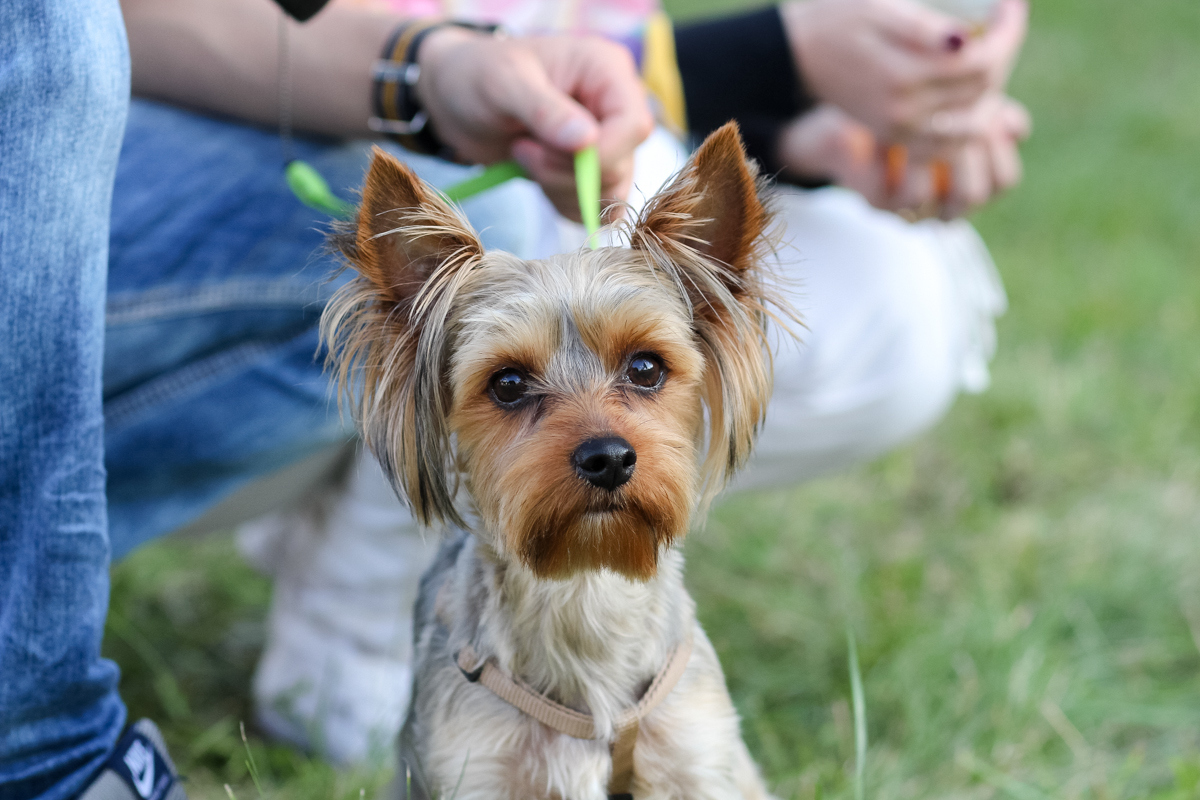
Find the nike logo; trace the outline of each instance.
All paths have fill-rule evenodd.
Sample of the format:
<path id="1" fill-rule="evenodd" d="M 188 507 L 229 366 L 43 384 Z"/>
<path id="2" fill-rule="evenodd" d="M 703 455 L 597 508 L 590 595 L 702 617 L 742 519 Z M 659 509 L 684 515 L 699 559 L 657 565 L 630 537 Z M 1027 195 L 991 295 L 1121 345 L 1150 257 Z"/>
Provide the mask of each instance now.
<path id="1" fill-rule="evenodd" d="M 155 769 L 155 761 L 153 752 L 140 740 L 135 740 L 123 757 L 124 762 L 129 769 L 135 788 L 142 798 L 149 798 L 154 789 Z"/>

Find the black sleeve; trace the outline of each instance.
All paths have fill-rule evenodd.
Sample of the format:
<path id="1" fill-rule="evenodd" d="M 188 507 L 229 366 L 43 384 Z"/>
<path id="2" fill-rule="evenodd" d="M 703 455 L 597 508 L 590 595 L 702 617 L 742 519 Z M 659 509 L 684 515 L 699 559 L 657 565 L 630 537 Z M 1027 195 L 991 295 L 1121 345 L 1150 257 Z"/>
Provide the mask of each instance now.
<path id="1" fill-rule="evenodd" d="M 288 14 L 298 21 L 302 22 L 306 21 L 312 17 L 325 6 L 328 0 L 275 0 L 284 10 Z"/>
<path id="2" fill-rule="evenodd" d="M 773 146 L 784 123 L 815 105 L 799 80 L 780 14 L 775 6 L 741 14 L 677 26 L 675 30 L 676 55 L 683 84 L 689 129 L 699 139 L 731 119 L 737 120 L 742 128 L 748 151 L 769 173 L 778 170 Z"/>

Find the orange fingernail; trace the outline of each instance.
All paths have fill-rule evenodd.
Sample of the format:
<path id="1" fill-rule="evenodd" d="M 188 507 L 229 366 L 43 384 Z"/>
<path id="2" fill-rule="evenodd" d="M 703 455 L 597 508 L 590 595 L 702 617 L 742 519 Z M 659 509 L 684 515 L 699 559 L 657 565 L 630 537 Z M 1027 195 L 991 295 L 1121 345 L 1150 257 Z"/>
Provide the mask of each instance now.
<path id="1" fill-rule="evenodd" d="M 904 178 L 907 164 L 907 151 L 903 145 L 890 145 L 885 152 L 885 168 L 884 185 L 885 191 L 889 196 L 894 195 L 899 191 Z"/>
<path id="2" fill-rule="evenodd" d="M 952 189 L 952 172 L 949 164 L 941 160 L 935 160 L 930 165 L 932 181 L 934 186 L 935 196 L 939 202 L 943 203 L 948 199 Z"/>

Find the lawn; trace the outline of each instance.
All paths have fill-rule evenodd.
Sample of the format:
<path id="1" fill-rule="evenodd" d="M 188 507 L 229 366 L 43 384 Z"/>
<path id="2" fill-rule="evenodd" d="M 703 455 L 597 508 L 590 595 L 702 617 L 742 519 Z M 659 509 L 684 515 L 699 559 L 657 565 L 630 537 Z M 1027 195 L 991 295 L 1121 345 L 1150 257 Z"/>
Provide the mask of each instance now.
<path id="1" fill-rule="evenodd" d="M 716 508 L 705 531 L 688 541 L 689 579 L 702 621 L 720 652 L 750 746 L 780 798 L 852 797 L 854 753 L 846 631 L 854 630 L 862 664 L 870 745 L 866 765 L 866 796 L 874 798 L 1200 798 L 1200 297 L 1200 6 L 1189 0 L 1033 0 L 1033 28 L 1012 92 L 1032 110 L 1036 133 L 1025 148 L 1025 184 L 975 219 L 1004 274 L 1011 302 L 987 394 L 962 398 L 933 433 L 871 465 L 792 490 L 734 497 Z M 248 777 L 237 723 L 250 719 L 248 683 L 260 643 L 270 585 L 238 560 L 228 536 L 158 542 L 116 566 L 106 650 L 124 669 L 122 688 L 132 713 L 161 721 L 195 798 L 224 798 L 227 781 L 241 800 L 258 797 Z M 268 797 L 327 798 L 368 796 L 385 776 L 378 772 L 343 773 L 259 739 L 249 733 Z M 674 2 L 679 9 L 728 4 Z"/>

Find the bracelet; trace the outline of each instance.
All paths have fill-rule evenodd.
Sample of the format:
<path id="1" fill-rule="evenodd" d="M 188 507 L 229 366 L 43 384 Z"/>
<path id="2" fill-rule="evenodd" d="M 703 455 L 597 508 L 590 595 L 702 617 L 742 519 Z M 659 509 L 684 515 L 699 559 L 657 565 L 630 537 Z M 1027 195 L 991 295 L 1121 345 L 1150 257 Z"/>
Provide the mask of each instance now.
<path id="1" fill-rule="evenodd" d="M 381 55 L 373 66 L 373 101 L 375 116 L 368 118 L 368 127 L 372 130 L 386 135 L 407 149 L 421 154 L 442 156 L 450 160 L 453 155 L 437 136 L 433 126 L 415 91 L 420 75 L 420 67 L 417 61 L 420 46 L 430 33 L 445 27 L 455 27 L 495 35 L 502 32 L 500 25 L 484 25 L 454 20 L 444 20 L 427 18 L 402 22 L 389 37 Z"/>

